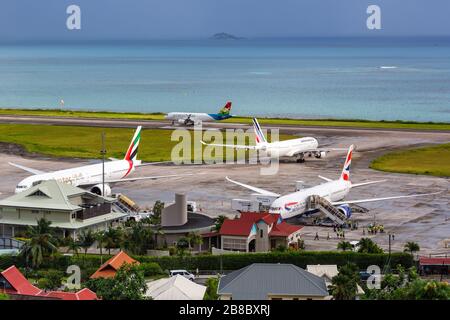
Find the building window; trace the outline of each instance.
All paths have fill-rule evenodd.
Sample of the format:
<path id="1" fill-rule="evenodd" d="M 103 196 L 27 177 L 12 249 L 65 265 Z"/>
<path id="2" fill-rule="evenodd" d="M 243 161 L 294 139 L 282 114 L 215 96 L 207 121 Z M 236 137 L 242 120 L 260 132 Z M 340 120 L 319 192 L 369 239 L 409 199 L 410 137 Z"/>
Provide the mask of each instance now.
<path id="1" fill-rule="evenodd" d="M 239 250 L 246 251 L 247 247 L 246 239 L 226 238 L 222 238 L 223 244 L 223 249 L 235 250 Z"/>
<path id="2" fill-rule="evenodd" d="M 38 214 L 39 212 L 39 210 L 31 210 L 32 214 Z"/>
<path id="3" fill-rule="evenodd" d="M 76 217 L 76 213 L 72 213 L 71 216 L 72 219 L 75 219 Z"/>
<path id="4" fill-rule="evenodd" d="M 263 230 L 260 230 L 260 238 L 263 238 Z"/>

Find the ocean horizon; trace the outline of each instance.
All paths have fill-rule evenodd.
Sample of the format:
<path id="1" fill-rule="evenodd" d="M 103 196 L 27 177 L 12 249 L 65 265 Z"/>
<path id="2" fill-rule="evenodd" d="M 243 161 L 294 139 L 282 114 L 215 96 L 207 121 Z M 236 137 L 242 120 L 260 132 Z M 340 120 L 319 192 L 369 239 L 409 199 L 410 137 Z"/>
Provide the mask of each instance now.
<path id="1" fill-rule="evenodd" d="M 450 122 L 450 37 L 408 38 L 387 37 L 383 38 L 296 38 L 274 39 L 113 41 L 73 43 L 37 42 L 6 43 L 0 44 L 0 108 L 36 108 L 61 109 L 60 100 L 64 100 L 64 109 L 81 110 L 152 113 L 178 111 L 216 113 L 228 100 L 233 102 L 232 114 L 240 116 L 384 120 Z"/>

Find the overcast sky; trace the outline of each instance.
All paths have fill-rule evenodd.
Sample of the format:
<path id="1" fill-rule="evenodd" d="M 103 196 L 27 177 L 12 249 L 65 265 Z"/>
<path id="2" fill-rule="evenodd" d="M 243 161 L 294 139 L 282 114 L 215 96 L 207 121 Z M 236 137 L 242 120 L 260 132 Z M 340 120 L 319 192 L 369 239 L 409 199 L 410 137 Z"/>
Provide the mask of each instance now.
<path id="1" fill-rule="evenodd" d="M 120 39 L 203 38 L 222 31 L 245 37 L 347 36 L 383 35 L 388 36 L 437 36 L 450 35 L 450 0 L 276 0 L 69 0 L 1 0 L 0 19 L 0 40 L 47 39 L 53 40 L 92 39 Z M 66 9 L 71 3 L 81 6 L 82 29 L 77 31 L 68 31 L 66 27 Z M 381 6 L 382 20 L 382 30 L 371 31 L 366 28 L 367 8 L 371 3 Z"/>

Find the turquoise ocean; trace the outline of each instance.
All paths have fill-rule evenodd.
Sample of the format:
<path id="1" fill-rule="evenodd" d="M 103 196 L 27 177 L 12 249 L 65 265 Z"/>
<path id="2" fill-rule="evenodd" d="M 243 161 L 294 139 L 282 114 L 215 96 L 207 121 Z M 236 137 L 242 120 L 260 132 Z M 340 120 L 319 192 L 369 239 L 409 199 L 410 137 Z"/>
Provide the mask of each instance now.
<path id="1" fill-rule="evenodd" d="M 0 44 L 0 108 L 59 108 L 62 98 L 66 109 L 150 112 L 186 111 L 215 113 L 229 100 L 233 102 L 233 114 L 247 116 L 271 116 L 301 118 L 327 118 L 450 122 L 450 38 L 351 38 L 329 39 L 300 38 L 296 39 L 187 40 L 69 43 L 28 43 Z"/>

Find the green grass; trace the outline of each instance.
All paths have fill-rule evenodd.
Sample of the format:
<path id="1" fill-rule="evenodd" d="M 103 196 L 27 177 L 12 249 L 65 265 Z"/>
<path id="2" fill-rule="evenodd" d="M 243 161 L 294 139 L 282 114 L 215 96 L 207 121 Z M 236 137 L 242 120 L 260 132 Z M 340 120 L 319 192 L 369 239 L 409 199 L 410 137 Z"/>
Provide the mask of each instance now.
<path id="1" fill-rule="evenodd" d="M 107 156 L 122 159 L 127 149 L 135 129 L 67 126 L 37 125 L 23 124 L 0 124 L 0 142 L 14 143 L 22 146 L 29 152 L 58 157 L 79 158 L 100 158 L 101 140 L 101 133 L 105 132 Z M 148 162 L 163 161 L 167 161 L 171 159 L 171 152 L 173 147 L 179 143 L 179 141 L 171 141 L 172 130 L 152 129 L 144 129 L 141 134 L 141 142 L 139 146 L 138 159 Z M 280 140 L 294 138 L 290 135 L 280 135 Z M 194 140 L 198 141 L 201 137 L 199 136 L 192 137 L 192 131 L 190 131 L 192 144 Z"/>
<path id="2" fill-rule="evenodd" d="M 164 119 L 164 113 L 123 113 L 117 112 L 95 111 L 76 111 L 72 110 L 50 109 L 0 109 L 0 115 L 42 116 L 72 117 L 89 118 L 121 119 L 151 120 L 160 120 Z"/>
<path id="3" fill-rule="evenodd" d="M 296 119 L 274 118 L 259 118 L 261 124 L 314 126 L 341 127 L 372 128 L 377 129 L 409 129 L 432 130 L 450 130 L 450 123 L 417 122 L 411 121 L 380 121 L 337 119 Z M 127 113 L 115 112 L 93 111 L 79 111 L 55 109 L 0 109 L 0 115 L 23 115 L 69 117 L 90 118 L 119 119 L 152 120 L 164 120 L 164 113 Z M 251 117 L 234 117 L 224 121 L 231 123 L 251 123 Z"/>
<path id="4" fill-rule="evenodd" d="M 388 153 L 374 160 L 370 166 L 373 169 L 390 172 L 406 173 L 413 174 L 420 174 L 444 177 L 450 177 L 450 143 L 435 146 L 418 148 L 395 152 Z"/>
<path id="5" fill-rule="evenodd" d="M 341 119 L 294 119 L 272 118 L 258 118 L 259 124 L 280 125 L 293 125 L 304 126 L 337 127 L 386 129 L 404 129 L 427 130 L 450 130 L 450 123 L 417 122 L 411 121 L 380 121 Z M 251 118 L 241 117 L 237 117 L 235 118 L 227 119 L 226 122 L 239 123 L 251 123 Z"/>

